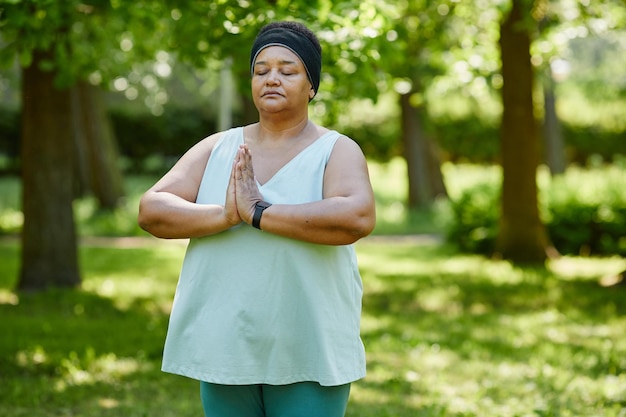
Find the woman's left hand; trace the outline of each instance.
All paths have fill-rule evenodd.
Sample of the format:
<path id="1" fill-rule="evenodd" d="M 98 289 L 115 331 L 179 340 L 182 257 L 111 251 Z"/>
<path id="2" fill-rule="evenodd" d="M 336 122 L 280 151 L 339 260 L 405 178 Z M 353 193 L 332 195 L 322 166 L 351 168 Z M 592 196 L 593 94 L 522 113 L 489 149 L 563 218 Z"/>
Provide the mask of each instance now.
<path id="1" fill-rule="evenodd" d="M 237 207 L 240 217 L 246 222 L 251 224 L 255 208 L 256 203 L 264 199 L 260 192 L 254 175 L 254 171 L 252 161 L 252 157 L 247 145 L 243 144 L 238 150 L 235 161 L 235 177 L 236 183 L 235 190 Z"/>

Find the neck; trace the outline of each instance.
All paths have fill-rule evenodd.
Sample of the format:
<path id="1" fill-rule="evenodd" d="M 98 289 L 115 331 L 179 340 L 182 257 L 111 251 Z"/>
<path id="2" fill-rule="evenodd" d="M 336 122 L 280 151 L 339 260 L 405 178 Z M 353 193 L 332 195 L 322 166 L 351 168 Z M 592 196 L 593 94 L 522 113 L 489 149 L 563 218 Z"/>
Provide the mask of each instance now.
<path id="1" fill-rule="evenodd" d="M 258 139 L 263 140 L 270 137 L 273 140 L 291 139 L 300 136 L 306 130 L 310 123 L 307 115 L 305 113 L 304 117 L 297 119 L 286 119 L 283 117 L 261 117 L 258 126 Z"/>

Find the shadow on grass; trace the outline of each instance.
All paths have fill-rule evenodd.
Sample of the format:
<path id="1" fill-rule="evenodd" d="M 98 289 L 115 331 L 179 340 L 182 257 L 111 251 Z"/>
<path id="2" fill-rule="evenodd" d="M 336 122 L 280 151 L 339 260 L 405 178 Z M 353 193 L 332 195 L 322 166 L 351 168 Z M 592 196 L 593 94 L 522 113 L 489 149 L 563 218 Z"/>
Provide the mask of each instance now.
<path id="1" fill-rule="evenodd" d="M 85 265 L 84 290 L 51 289 L 37 294 L 21 294 L 10 303 L 0 303 L 0 386 L 0 415 L 8 417 L 25 416 L 197 416 L 201 412 L 196 383 L 190 380 L 161 373 L 160 364 L 168 317 L 168 308 L 177 278 L 157 274 L 153 268 L 169 270 L 166 252 L 146 249 L 81 248 L 81 260 Z M 15 250 L 2 245 L 0 252 L 15 254 Z M 3 287 L 14 284 L 4 275 Z"/>
<path id="2" fill-rule="evenodd" d="M 517 268 L 505 262 L 490 261 L 479 257 L 455 254 L 453 249 L 442 246 L 391 245 L 387 247 L 360 245 L 365 287 L 363 328 L 362 335 L 369 354 L 369 377 L 361 383 L 364 393 L 377 393 L 388 399 L 379 405 L 371 404 L 365 394 L 359 401 L 362 411 L 352 415 L 373 416 L 377 415 L 428 416 L 453 415 L 491 415 L 521 415 L 535 410 L 540 415 L 558 415 L 562 412 L 572 412 L 576 415 L 613 415 L 598 410 L 620 410 L 626 403 L 626 386 L 621 378 L 626 371 L 626 345 L 622 335 L 626 307 L 624 290 L 602 288 L 594 278 L 563 279 L 546 268 Z M 529 398 L 527 404 L 503 405 L 517 399 L 524 392 Z M 613 378 L 619 395 L 603 395 Z M 580 382 L 582 388 L 572 388 L 571 380 L 597 382 L 597 387 L 592 383 Z M 586 390 L 599 396 L 593 399 L 579 397 Z"/>
<path id="3" fill-rule="evenodd" d="M 617 416 L 626 405 L 626 342 L 624 338 L 626 305 L 623 290 L 601 288 L 594 277 L 571 276 L 566 279 L 548 269 L 518 268 L 507 263 L 458 254 L 450 247 L 403 240 L 401 244 L 375 240 L 357 245 L 364 284 L 362 335 L 368 358 L 368 377 L 354 384 L 347 417 L 483 416 L 488 415 L 578 415 Z M 81 248 L 81 260 L 85 274 L 84 290 L 74 291 L 53 290 L 40 294 L 20 295 L 18 304 L 0 303 L 0 415 L 9 417 L 78 416 L 201 416 L 196 382 L 159 372 L 168 313 L 184 249 L 176 247 L 151 248 Z M 16 248 L 0 245 L 0 290 L 11 288 L 16 269 Z"/>
<path id="4" fill-rule="evenodd" d="M 85 415 L 93 416 L 116 415 L 134 416 L 149 415 L 169 415 L 162 410 L 178 408 L 191 408 L 189 401 L 197 402 L 195 389 L 185 398 L 180 397 L 180 390 L 174 382 L 179 380 L 161 374 L 159 366 L 168 315 L 144 308 L 150 301 L 140 299 L 131 305 L 122 309 L 115 306 L 112 300 L 82 291 L 52 290 L 36 295 L 21 295 L 18 305 L 0 305 L 2 337 L 0 344 L 0 367 L 3 388 L 0 392 L 0 404 L 10 405 L 11 410 L 24 410 L 28 416 Z M 0 413 L 4 416 L 18 415 L 7 409 Z M 155 402 L 161 402 L 165 409 L 155 408 Z M 168 398 L 171 392 L 178 392 L 176 399 Z M 179 411 L 170 415 L 182 415 Z"/>

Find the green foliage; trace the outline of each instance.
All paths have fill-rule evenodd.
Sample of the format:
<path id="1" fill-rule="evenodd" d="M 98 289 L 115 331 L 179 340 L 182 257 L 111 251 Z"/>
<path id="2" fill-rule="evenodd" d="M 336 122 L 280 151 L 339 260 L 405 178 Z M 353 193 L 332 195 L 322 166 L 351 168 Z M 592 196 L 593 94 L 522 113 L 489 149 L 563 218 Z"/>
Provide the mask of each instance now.
<path id="1" fill-rule="evenodd" d="M 449 165 L 444 166 L 444 174 L 449 191 L 449 202 L 450 218 L 446 230 L 446 236 L 447 240 L 462 250 L 472 253 L 490 254 L 497 236 L 499 213 L 499 198 L 501 182 L 501 169 L 497 167 L 481 168 L 465 165 Z M 455 184 L 454 179 L 462 181 Z"/>
<path id="2" fill-rule="evenodd" d="M 432 121 L 432 130 L 442 153 L 442 157 L 444 161 L 462 162 L 488 163 L 497 161 L 500 151 L 499 128 L 496 123 L 492 123 L 480 118 L 458 118 L 442 117 Z"/>
<path id="3" fill-rule="evenodd" d="M 547 415 L 620 417 L 626 400 L 626 308 L 621 290 L 600 287 L 598 279 L 626 269 L 624 259 L 565 258 L 550 263 L 546 269 L 518 268 L 509 263 L 455 253 L 449 246 L 425 245 L 419 242 L 368 239 L 356 244 L 364 285 L 362 336 L 367 352 L 369 376 L 353 385 L 347 417 L 450 417 Z M 79 256 L 85 273 L 82 290 L 51 290 L 36 294 L 16 294 L 11 291 L 18 269 L 19 248 L 14 244 L 0 241 L 0 367 L 0 416 L 9 417 L 87 416 L 92 417 L 128 416 L 189 417 L 202 415 L 197 382 L 159 371 L 169 311 L 184 251 L 181 242 L 150 240 L 141 245 L 114 240 L 107 246 L 82 245 Z"/>
<path id="4" fill-rule="evenodd" d="M 97 201 L 92 197 L 86 197 L 74 202 L 74 213 L 79 235 L 83 237 L 96 236 L 147 236 L 146 232 L 140 229 L 137 223 L 138 208 L 141 195 L 150 187 L 154 184 L 156 180 L 154 176 L 132 176 L 125 179 L 125 187 L 127 198 L 112 211 L 99 209 Z"/>
<path id="5" fill-rule="evenodd" d="M 406 163 L 400 158 L 395 157 L 388 163 L 369 162 L 369 171 L 376 202 L 376 215 L 377 219 L 374 234 L 379 235 L 401 235 L 424 234 L 440 235 L 447 220 L 444 200 L 440 201 L 430 207 L 415 211 L 408 210 L 406 205 L 408 185 L 406 169 Z"/>
<path id="6" fill-rule="evenodd" d="M 584 164 L 588 163 L 590 159 L 599 157 L 607 161 L 611 161 L 617 156 L 626 156 L 626 130 L 618 131 L 612 131 L 597 125 L 585 126 L 575 126 L 567 124 L 563 126 L 563 134 L 566 144 L 566 149 L 567 155 L 570 161 L 580 164 Z"/>
<path id="7" fill-rule="evenodd" d="M 121 153 L 126 157 L 129 163 L 125 168 L 128 173 L 163 174 L 184 153 L 196 143 L 216 131 L 215 121 L 209 117 L 200 108 L 193 109 L 169 106 L 165 113 L 158 117 L 146 113 L 134 114 L 123 111 L 112 111 L 111 116 L 115 132 Z M 145 163 L 155 160 L 163 163 L 151 164 Z"/>
<path id="8" fill-rule="evenodd" d="M 364 153 L 369 159 L 383 162 L 388 161 L 393 157 L 401 154 L 401 146 L 397 138 L 400 137 L 399 105 L 395 94 L 384 94 L 375 102 L 368 99 L 358 99 L 352 100 L 348 108 L 344 109 L 332 127 L 356 141 L 361 147 Z M 316 111 L 313 107 L 313 117 Z"/>
<path id="9" fill-rule="evenodd" d="M 201 107 L 185 108 L 173 104 L 166 106 L 163 115 L 155 116 L 146 112 L 132 112 L 113 106 L 110 111 L 121 154 L 126 158 L 124 168 L 131 173 L 163 173 L 174 161 L 199 140 L 216 131 L 215 118 Z M 332 127 L 353 138 L 360 144 L 368 158 L 383 162 L 401 154 L 397 103 L 393 101 L 394 95 L 386 95 L 375 104 L 368 100 L 354 100 Z M 457 163 L 493 163 L 498 161 L 499 149 L 499 133 L 496 121 L 476 116 L 451 117 L 444 115 L 436 115 L 430 119 L 428 126 L 429 133 L 436 141 L 442 154 L 442 160 Z M 617 155 L 626 155 L 626 130 L 612 130 L 597 124 L 576 125 L 568 122 L 562 125 L 566 156 L 571 163 L 585 164 L 598 155 L 608 162 L 613 161 Z M 3 108 L 0 112 L 0 155 L 5 155 L 5 160 L 0 162 L 0 172 L 16 173 L 18 169 L 19 123 L 19 112 Z M 583 107 L 579 110 L 588 115 L 592 107 Z M 311 117 L 316 118 L 314 104 Z"/>
<path id="10" fill-rule="evenodd" d="M 553 178 L 548 192 L 544 193 L 548 212 L 547 228 L 555 247 L 563 253 L 574 254 L 613 254 L 626 255 L 626 184 L 626 163 L 620 166 L 601 167 L 591 172 L 577 168 L 570 168 L 565 176 Z"/>
<path id="11" fill-rule="evenodd" d="M 593 169 L 569 168 L 564 175 L 549 179 L 547 172 L 541 172 L 539 179 L 541 213 L 549 235 L 556 249 L 563 254 L 626 255 L 626 193 L 626 167 L 622 164 L 602 166 Z M 490 254 L 497 236 L 500 184 L 492 181 L 483 179 L 464 189 L 457 196 L 451 196 L 450 206 L 454 216 L 448 230 L 448 240 L 458 245 L 461 250 L 473 253 Z"/>
<path id="12" fill-rule="evenodd" d="M 23 57 L 22 64 L 29 62 L 36 49 L 48 49 L 52 55 L 45 65 L 60 71 L 65 79 L 83 78 L 92 83 L 126 92 L 129 99 L 141 98 L 156 114 L 160 114 L 168 100 L 165 78 L 176 78 L 178 74 L 169 72 L 176 62 L 187 62 L 201 69 L 224 58 L 232 59 L 235 79 L 243 93 L 249 90 L 248 63 L 249 45 L 260 26 L 271 20 L 295 18 L 304 22 L 319 34 L 324 48 L 324 74 L 320 93 L 312 105 L 312 118 L 330 126 L 338 126 L 359 141 L 370 156 L 381 160 L 400 153 L 398 111 L 393 105 L 367 120 L 357 117 L 351 125 L 345 125 L 346 109 L 362 98 L 389 102 L 387 96 L 408 86 L 429 109 L 431 120 L 425 121 L 431 135 L 439 140 L 444 153 L 453 161 L 492 162 L 496 159 L 498 138 L 495 133 L 499 108 L 492 105 L 502 79 L 498 71 L 498 22 L 509 7 L 509 2 L 402 1 L 392 2 L 379 0 L 295 2 L 258 0 L 239 2 L 77 1 L 53 2 L 48 0 L 16 1 L 2 3 L 0 21 L 6 46 L 0 52 L 9 66 L 17 55 Z M 559 114 L 564 120 L 568 152 L 576 162 L 585 160 L 596 148 L 608 160 L 613 153 L 622 153 L 624 140 L 623 103 L 624 88 L 620 83 L 624 12 L 614 1 L 583 5 L 562 1 L 538 4 L 537 13 L 545 13 L 553 24 L 535 46 L 534 58 L 545 63 L 559 54 L 574 65 L 568 79 L 558 86 Z M 126 156 L 141 154 L 146 159 L 150 145 L 157 149 L 150 158 L 169 160 L 157 146 L 164 146 L 168 154 L 181 137 L 170 137 L 143 144 L 123 139 L 130 150 Z M 177 118 L 156 132 L 148 127 L 138 132 L 153 131 L 153 136 L 175 133 Z M 468 98 L 469 114 L 458 115 L 455 108 L 459 97 Z M 2 128 L 0 135 L 0 152 L 12 157 L 14 150 L 6 152 Z M 576 94 L 581 88 L 590 101 Z M 138 170 L 143 162 L 129 161 Z M 146 121 L 136 121 L 145 128 Z M 162 125 L 156 118 L 153 125 Z"/>
<path id="13" fill-rule="evenodd" d="M 19 181 L 13 177 L 8 177 L 0 181 L 0 235 L 7 234 L 17 234 L 21 230 L 23 222 L 23 215 L 20 209 L 21 206 L 20 201 L 21 189 Z"/>
<path id="14" fill-rule="evenodd" d="M 447 240 L 457 245 L 463 250 L 472 253 L 488 254 L 492 253 L 498 229 L 499 211 L 499 188 L 491 184 L 478 184 L 463 191 L 460 198 L 451 202 L 451 209 L 454 221 L 447 231 Z"/>
<path id="15" fill-rule="evenodd" d="M 19 117 L 20 113 L 17 110 L 5 108 L 6 109 L 0 109 L 0 173 L 17 173 L 20 137 Z"/>

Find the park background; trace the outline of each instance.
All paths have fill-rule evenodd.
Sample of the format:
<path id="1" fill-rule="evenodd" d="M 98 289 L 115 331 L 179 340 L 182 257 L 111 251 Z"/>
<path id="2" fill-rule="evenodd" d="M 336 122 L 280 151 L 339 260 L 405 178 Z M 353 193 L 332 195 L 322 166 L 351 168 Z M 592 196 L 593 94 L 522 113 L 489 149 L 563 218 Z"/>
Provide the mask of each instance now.
<path id="1" fill-rule="evenodd" d="M 0 331 L 0 414 L 10 416 L 199 415 L 196 384 L 158 372 L 162 342 L 185 243 L 151 239 L 135 225 L 138 197 L 192 144 L 217 130 L 255 120 L 248 93 L 249 45 L 261 24 L 283 18 L 302 20 L 318 33 L 323 43 L 325 66 L 320 93 L 311 105 L 311 118 L 355 138 L 368 157 L 377 202 L 378 222 L 373 236 L 356 244 L 365 286 L 363 336 L 368 352 L 369 377 L 354 387 L 348 416 L 622 416 L 626 405 L 626 350 L 623 287 L 626 246 L 626 43 L 624 3 L 617 1 L 368 1 L 354 2 L 216 1 L 212 2 L 22 1 L 0 2 L 3 70 L 0 74 L 0 234 Z"/>

